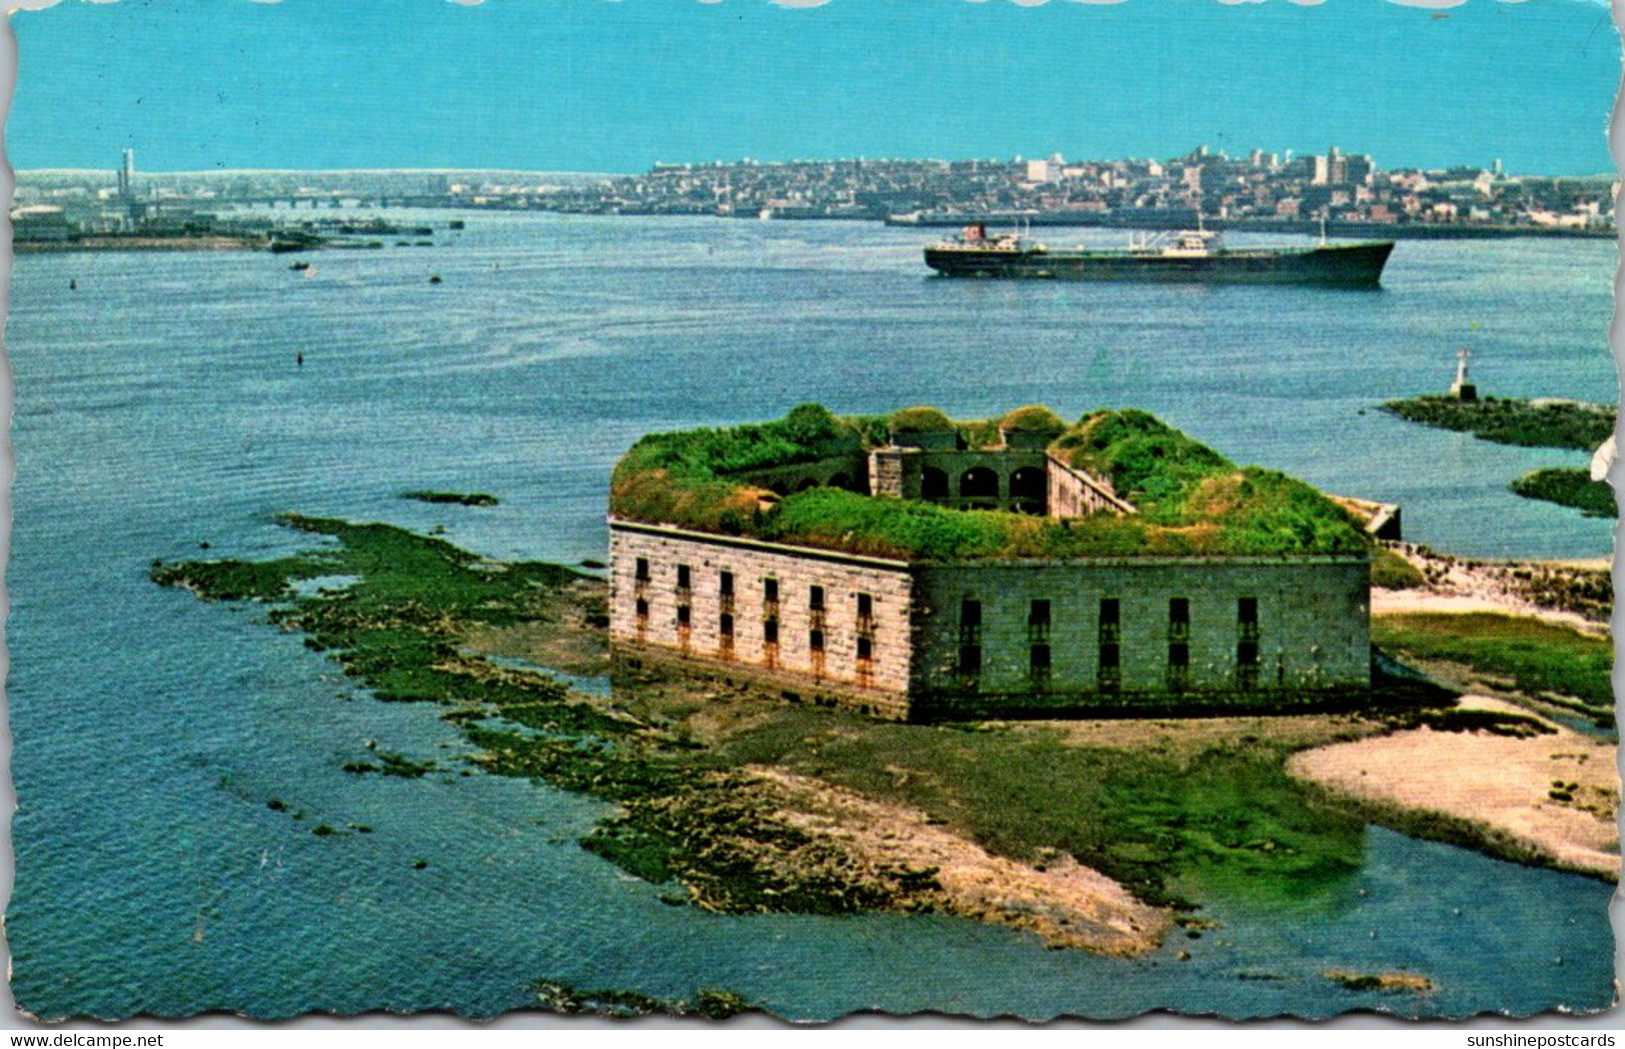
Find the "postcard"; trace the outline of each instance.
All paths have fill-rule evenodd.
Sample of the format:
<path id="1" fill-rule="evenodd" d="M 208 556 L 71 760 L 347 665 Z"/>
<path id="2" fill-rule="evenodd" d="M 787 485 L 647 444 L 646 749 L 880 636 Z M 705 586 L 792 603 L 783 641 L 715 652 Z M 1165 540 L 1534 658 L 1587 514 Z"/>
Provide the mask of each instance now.
<path id="1" fill-rule="evenodd" d="M 860 1013 L 1117 1021 L 1153 1012 L 1250 1019 L 1598 1017 L 1617 1005 L 1610 905 L 1620 868 L 1613 656 L 1615 168 L 1607 139 L 1622 50 L 1608 6 L 1594 0 L 1087 0 L 280 1 L 61 2 L 12 11 L 19 71 L 4 142 L 15 177 L 7 351 L 15 387 L 8 636 L 15 879 L 4 918 L 18 1022 L 381 1014 L 669 1016 L 823 1023 Z"/>

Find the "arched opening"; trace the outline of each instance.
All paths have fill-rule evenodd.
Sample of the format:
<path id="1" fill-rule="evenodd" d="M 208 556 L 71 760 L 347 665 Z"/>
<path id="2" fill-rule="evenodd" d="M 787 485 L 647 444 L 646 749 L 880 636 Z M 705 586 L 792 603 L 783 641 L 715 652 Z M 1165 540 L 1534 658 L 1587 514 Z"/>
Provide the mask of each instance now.
<path id="1" fill-rule="evenodd" d="M 805 491 L 819 486 L 816 478 L 804 478 L 796 487 L 797 492 Z"/>
<path id="2" fill-rule="evenodd" d="M 851 478 L 845 472 L 840 472 L 833 475 L 828 481 L 826 486 L 849 491 L 856 491 Z"/>
<path id="3" fill-rule="evenodd" d="M 781 497 L 786 496 L 789 492 L 788 485 L 782 481 L 772 481 L 768 486 L 769 490 Z"/>
<path id="4" fill-rule="evenodd" d="M 928 466 L 923 468 L 921 478 L 921 496 L 925 499 L 946 499 L 949 495 L 949 480 L 946 472 L 937 468 Z"/>
<path id="5" fill-rule="evenodd" d="M 1022 512 L 1034 514 L 1042 514 L 1046 512 L 1047 494 L 1047 472 L 1039 467 L 1028 466 L 1019 468 L 1011 474 L 1009 493 L 1014 508 Z"/>
<path id="6" fill-rule="evenodd" d="M 959 495 L 963 505 L 969 508 L 997 508 L 999 495 L 999 475 L 994 471 L 984 466 L 976 466 L 965 471 L 961 476 L 959 483 Z"/>

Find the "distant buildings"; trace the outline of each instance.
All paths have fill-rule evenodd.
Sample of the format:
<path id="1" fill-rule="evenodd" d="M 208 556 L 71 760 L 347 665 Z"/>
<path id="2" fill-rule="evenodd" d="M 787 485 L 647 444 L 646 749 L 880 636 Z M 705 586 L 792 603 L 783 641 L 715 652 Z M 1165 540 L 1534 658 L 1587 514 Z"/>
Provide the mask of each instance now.
<path id="1" fill-rule="evenodd" d="M 868 159 L 683 163 L 659 161 L 643 174 L 616 177 L 508 171 L 209 172 L 164 174 L 136 171 L 133 150 L 124 150 L 118 170 L 110 173 L 20 173 L 17 204 L 61 206 L 88 230 L 113 231 L 243 204 L 282 208 L 361 206 L 469 207 L 609 214 L 711 215 L 732 217 L 881 219 L 892 215 L 953 213 L 1016 217 L 1038 215 L 1090 225 L 1168 225 L 1194 221 L 1196 215 L 1238 224 L 1335 223 L 1383 227 L 1490 227 L 1544 231 L 1602 232 L 1613 227 L 1613 178 L 1508 177 L 1501 163 L 1432 170 L 1380 169 L 1371 156 L 1332 147 L 1320 155 L 1252 150 L 1236 158 L 1203 146 L 1172 159 L 1075 160 L 1057 152 L 1044 159 Z"/>
<path id="2" fill-rule="evenodd" d="M 1092 216 L 1091 223 L 1181 221 L 1197 213 L 1234 222 L 1312 220 L 1391 226 L 1421 224 L 1604 229 L 1611 225 L 1612 187 L 1609 179 L 1507 179 L 1501 167 L 1382 171 L 1370 155 L 1346 153 L 1334 145 L 1326 153 L 1296 156 L 1255 149 L 1240 159 L 1203 147 L 1164 162 L 1146 159 L 1068 161 L 1058 152 L 1046 159 L 954 161 L 902 160 L 758 162 L 656 165 L 647 173 L 564 190 L 550 197 L 548 204 L 561 210 L 605 213 L 877 218 L 906 213 L 1044 214 L 1051 217 Z"/>

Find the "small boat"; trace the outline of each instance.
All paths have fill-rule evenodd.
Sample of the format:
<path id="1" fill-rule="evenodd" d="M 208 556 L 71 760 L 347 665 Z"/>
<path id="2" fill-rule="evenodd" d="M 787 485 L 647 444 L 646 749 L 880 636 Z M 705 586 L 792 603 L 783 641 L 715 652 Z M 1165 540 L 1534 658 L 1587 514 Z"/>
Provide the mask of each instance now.
<path id="1" fill-rule="evenodd" d="M 299 260 L 289 265 L 289 269 L 293 271 L 300 272 L 306 271 L 312 268 L 312 263 L 306 260 Z"/>

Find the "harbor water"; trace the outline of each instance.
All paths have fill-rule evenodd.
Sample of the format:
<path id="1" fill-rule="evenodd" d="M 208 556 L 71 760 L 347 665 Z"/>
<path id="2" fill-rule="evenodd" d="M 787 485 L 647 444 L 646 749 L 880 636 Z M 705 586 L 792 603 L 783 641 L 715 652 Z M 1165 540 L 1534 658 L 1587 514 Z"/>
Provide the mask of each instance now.
<path id="1" fill-rule="evenodd" d="M 925 273 L 919 232 L 867 224 L 429 213 L 403 217 L 436 225 L 467 218 L 432 247 L 313 253 L 305 274 L 263 252 L 23 255 L 16 265 L 7 343 L 17 388 L 8 700 L 14 747 L 16 888 L 6 917 L 18 1005 L 40 1016 L 444 1009 L 482 1017 L 533 1004 L 537 979 L 683 998 L 701 987 L 729 988 L 790 1018 L 822 1019 L 861 1009 L 1118 1017 L 1158 1008 L 1248 1016 L 1385 1008 L 1417 1016 L 1601 1008 L 1614 998 L 1608 885 L 1370 829 L 1362 869 L 1283 914 L 1208 909 L 1222 929 L 1137 962 L 1050 951 L 1024 933 L 939 917 L 717 916 L 660 902 L 661 892 L 581 850 L 575 842 L 608 809 L 578 796 L 481 774 L 404 780 L 344 774 L 366 741 L 453 769 L 466 744 L 428 708 L 377 703 L 252 608 L 209 606 L 146 579 L 153 558 L 276 555 L 309 541 L 273 523 L 286 510 L 433 528 L 482 555 L 570 562 L 604 558 L 607 472 L 642 432 L 776 417 L 804 400 L 855 413 L 930 403 L 964 419 L 1043 401 L 1070 419 L 1096 407 L 1143 407 L 1237 460 L 1280 468 L 1334 492 L 1403 504 L 1406 537 L 1457 555 L 1589 559 L 1610 554 L 1612 523 L 1511 495 L 1506 483 L 1541 465 L 1585 465 L 1583 453 L 1503 447 L 1405 423 L 1375 410 L 1382 401 L 1448 387 L 1458 346 L 1472 348 L 1475 380 L 1487 394 L 1617 400 L 1608 342 L 1614 245 L 1554 240 L 1400 242 L 1379 291 L 941 280 Z M 1423 971 L 1438 987 L 1422 996 L 1348 992 L 1319 975 L 1331 969 Z M 407 488 L 493 492 L 502 504 L 478 509 L 404 501 Z M 316 837 L 314 823 L 372 831 Z"/>

